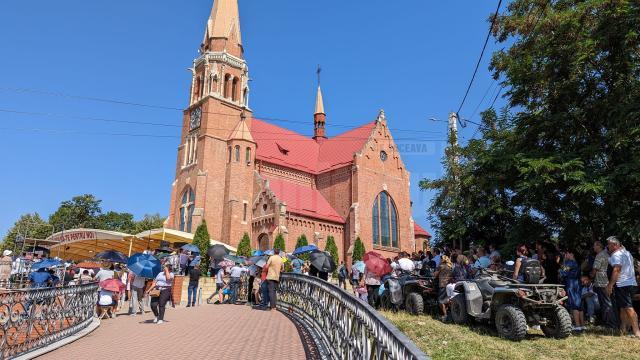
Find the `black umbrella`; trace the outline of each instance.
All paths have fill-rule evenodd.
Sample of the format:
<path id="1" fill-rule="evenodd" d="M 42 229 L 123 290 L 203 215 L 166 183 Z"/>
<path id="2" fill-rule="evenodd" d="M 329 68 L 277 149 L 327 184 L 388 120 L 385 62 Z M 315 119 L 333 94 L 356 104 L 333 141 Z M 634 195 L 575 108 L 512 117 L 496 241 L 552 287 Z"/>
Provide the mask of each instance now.
<path id="1" fill-rule="evenodd" d="M 126 256 L 120 252 L 113 250 L 107 250 L 96 255 L 96 259 L 98 259 L 111 262 L 118 263 L 127 264 L 128 260 L 127 256 Z"/>
<path id="2" fill-rule="evenodd" d="M 327 272 L 327 273 L 335 271 L 335 264 L 333 259 L 331 255 L 327 252 L 322 252 L 318 251 L 316 252 L 312 252 L 309 256 L 310 263 L 320 272 Z"/>
<path id="3" fill-rule="evenodd" d="M 208 253 L 209 257 L 215 260 L 220 260 L 224 259 L 225 256 L 229 254 L 227 248 L 222 245 L 218 244 L 215 245 L 211 246 L 208 250 L 207 255 Z"/>

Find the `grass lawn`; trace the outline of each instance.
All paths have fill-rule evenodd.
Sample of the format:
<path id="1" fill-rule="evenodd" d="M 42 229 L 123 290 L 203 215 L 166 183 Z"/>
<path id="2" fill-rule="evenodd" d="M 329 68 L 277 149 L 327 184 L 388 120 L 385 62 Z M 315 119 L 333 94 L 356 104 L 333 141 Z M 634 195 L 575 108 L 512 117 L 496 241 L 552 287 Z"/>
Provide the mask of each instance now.
<path id="1" fill-rule="evenodd" d="M 426 353 L 435 360 L 448 359 L 506 359 L 513 360 L 524 359 L 528 360 L 537 359 L 611 359 L 615 360 L 630 359 L 640 359 L 640 340 L 626 337 L 607 335 L 605 330 L 599 332 L 594 330 L 589 333 L 582 335 L 573 336 L 563 340 L 557 340 L 544 337 L 541 331 L 530 331 L 528 338 L 520 342 L 516 342 L 500 339 L 488 325 L 459 326 L 454 324 L 445 324 L 429 316 L 413 316 L 403 312 L 396 313 L 384 311 L 380 313 L 390 320 Z"/>

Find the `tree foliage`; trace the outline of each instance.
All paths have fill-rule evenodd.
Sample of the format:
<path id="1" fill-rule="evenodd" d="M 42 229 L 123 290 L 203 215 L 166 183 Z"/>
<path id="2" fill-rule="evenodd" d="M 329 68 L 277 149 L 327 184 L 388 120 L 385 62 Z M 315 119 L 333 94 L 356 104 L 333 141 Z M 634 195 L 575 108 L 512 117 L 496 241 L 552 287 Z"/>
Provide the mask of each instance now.
<path id="1" fill-rule="evenodd" d="M 298 247 L 306 246 L 308 245 L 308 241 L 305 234 L 303 234 L 299 236 L 296 242 L 295 249 L 300 248 Z M 302 254 L 298 256 L 300 259 L 305 260 L 305 261 L 309 259 L 309 255 L 307 254 Z"/>
<path id="2" fill-rule="evenodd" d="M 329 235 L 327 238 L 327 241 L 325 247 L 325 251 L 330 253 L 333 259 L 336 271 L 334 271 L 334 276 L 337 276 L 337 268 L 339 264 L 339 258 L 338 249 L 333 236 Z"/>
<path id="3" fill-rule="evenodd" d="M 482 114 L 481 139 L 473 140 L 460 149 L 459 187 L 451 200 L 445 197 L 450 194 L 445 178 L 423 181 L 421 187 L 437 191 L 431 207 L 432 220 L 438 239 L 443 242 L 458 237 L 478 243 L 490 241 L 502 244 L 553 239 L 565 247 L 586 249 L 593 240 L 601 240 L 610 235 L 618 235 L 629 244 L 638 242 L 640 235 L 640 98 L 640 6 L 637 2 L 621 0 L 568 0 L 564 1 L 514 0 L 497 20 L 493 33 L 498 41 L 511 45 L 493 54 L 491 65 L 495 79 L 502 79 L 508 104 L 498 115 L 492 108 Z M 452 221 L 454 208 L 460 216 Z"/>
<path id="4" fill-rule="evenodd" d="M 354 243 L 353 252 L 352 257 L 354 261 L 360 261 L 363 259 L 365 252 L 365 248 L 363 243 L 360 238 L 361 237 L 357 237 Z"/>
<path id="5" fill-rule="evenodd" d="M 252 253 L 251 245 L 251 241 L 249 235 L 245 232 L 238 246 L 237 251 L 237 255 L 240 256 L 250 257 Z"/>
<path id="6" fill-rule="evenodd" d="M 100 200 L 93 195 L 87 194 L 74 197 L 70 200 L 62 202 L 58 208 L 49 217 L 47 222 L 37 214 L 23 214 L 4 237 L 2 247 L 13 249 L 13 245 L 18 234 L 31 238 L 44 239 L 56 232 L 78 228 L 90 228 L 135 234 L 150 229 L 162 228 L 165 219 L 158 214 L 144 216 L 140 221 L 136 221 L 131 213 L 108 211 L 103 213 Z"/>
<path id="7" fill-rule="evenodd" d="M 210 237 L 205 220 L 204 219 L 200 225 L 197 228 L 192 241 L 192 244 L 196 246 L 200 249 L 201 260 L 200 267 L 202 273 L 206 274 L 208 270 L 208 266 L 209 262 L 207 253 L 210 245 Z"/>
<path id="8" fill-rule="evenodd" d="M 275 238 L 273 247 L 274 249 L 278 249 L 286 252 L 285 245 L 285 241 L 283 236 L 280 232 Z"/>

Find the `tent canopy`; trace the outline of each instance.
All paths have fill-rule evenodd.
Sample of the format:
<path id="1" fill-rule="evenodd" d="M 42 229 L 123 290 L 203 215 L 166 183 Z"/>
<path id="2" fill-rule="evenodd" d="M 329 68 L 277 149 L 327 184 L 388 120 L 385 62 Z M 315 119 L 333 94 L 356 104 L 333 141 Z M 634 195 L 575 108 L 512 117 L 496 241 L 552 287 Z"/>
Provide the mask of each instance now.
<path id="1" fill-rule="evenodd" d="M 190 233 L 184 232 L 177 230 L 164 228 L 160 228 L 142 232 L 134 236 L 140 239 L 147 241 L 154 241 L 157 245 L 161 241 L 167 242 L 171 244 L 182 243 L 192 243 L 194 235 Z M 222 245 L 230 251 L 234 253 L 237 252 L 237 249 L 227 244 L 214 240 L 210 240 L 210 245 L 214 245 L 218 244 Z"/>
<path id="2" fill-rule="evenodd" d="M 66 260 L 70 260 L 79 261 L 93 258 L 96 254 L 106 250 L 114 250 L 119 251 L 126 255 L 141 252 L 148 248 L 148 243 L 129 234 L 112 231 L 101 230 L 97 229 L 80 229 L 66 230 L 52 235 L 46 239 L 46 244 L 54 244 L 49 247 L 51 256 L 59 257 Z"/>

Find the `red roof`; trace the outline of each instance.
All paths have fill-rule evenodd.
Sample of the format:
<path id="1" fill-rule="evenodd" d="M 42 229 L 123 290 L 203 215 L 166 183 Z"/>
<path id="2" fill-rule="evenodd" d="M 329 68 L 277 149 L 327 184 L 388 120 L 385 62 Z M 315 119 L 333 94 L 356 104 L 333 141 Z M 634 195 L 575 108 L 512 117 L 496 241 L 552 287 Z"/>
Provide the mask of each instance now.
<path id="1" fill-rule="evenodd" d="M 321 194 L 319 191 L 310 187 L 290 182 L 282 179 L 267 177 L 262 176 L 269 182 L 269 187 L 275 194 L 278 199 L 287 204 L 287 211 L 298 214 L 344 224 L 344 219 L 339 215 Z"/>
<path id="2" fill-rule="evenodd" d="M 257 144 L 256 159 L 314 174 L 317 174 L 347 165 L 353 162 L 354 155 L 362 149 L 375 127 L 375 122 L 369 123 L 332 138 L 317 142 L 313 139 L 284 128 L 266 122 L 258 119 L 252 119 L 251 134 Z"/>
<path id="3" fill-rule="evenodd" d="M 432 237 L 430 233 L 424 229 L 417 223 L 414 222 L 414 232 L 415 236 L 424 236 L 430 238 Z"/>

